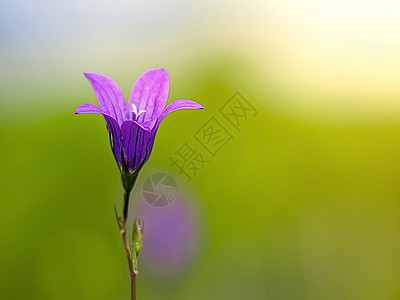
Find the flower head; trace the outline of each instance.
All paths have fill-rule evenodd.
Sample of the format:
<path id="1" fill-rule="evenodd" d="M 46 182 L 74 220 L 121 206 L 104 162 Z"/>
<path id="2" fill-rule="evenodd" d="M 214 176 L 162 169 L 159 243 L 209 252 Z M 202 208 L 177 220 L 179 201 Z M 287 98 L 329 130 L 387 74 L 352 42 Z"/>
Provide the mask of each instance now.
<path id="1" fill-rule="evenodd" d="M 189 100 L 177 100 L 165 107 L 167 101 L 169 90 L 169 75 L 163 68 L 149 70 L 143 73 L 132 86 L 127 104 L 120 88 L 116 82 L 110 77 L 96 73 L 83 73 L 91 84 L 100 106 L 89 103 L 82 104 L 76 109 L 75 114 L 88 113 L 97 113 L 102 114 L 106 121 L 114 156 L 121 171 L 123 180 L 131 181 L 136 179 L 137 173 L 148 159 L 151 153 L 156 133 L 159 126 L 164 117 L 175 110 L 184 109 L 203 109 L 204 107 L 196 102 Z M 133 184 L 129 182 L 124 182 L 125 189 L 131 189 Z"/>

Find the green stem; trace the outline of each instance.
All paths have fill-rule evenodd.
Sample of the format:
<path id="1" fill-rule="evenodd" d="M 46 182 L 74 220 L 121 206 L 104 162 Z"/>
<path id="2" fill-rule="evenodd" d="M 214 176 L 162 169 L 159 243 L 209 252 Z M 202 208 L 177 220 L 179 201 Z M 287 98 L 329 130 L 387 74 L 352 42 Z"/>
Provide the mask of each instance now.
<path id="1" fill-rule="evenodd" d="M 129 204 L 130 196 L 130 191 L 126 191 L 126 189 L 124 195 L 123 212 L 123 219 L 125 224 L 127 223 L 128 217 Z"/>
<path id="2" fill-rule="evenodd" d="M 136 275 L 134 274 L 132 275 L 131 276 L 131 300 L 136 300 Z"/>
<path id="3" fill-rule="evenodd" d="M 136 273 L 135 273 L 133 264 L 132 259 L 132 253 L 130 247 L 129 240 L 127 234 L 127 230 L 126 226 L 128 219 L 128 212 L 129 204 L 130 192 L 125 192 L 124 199 L 123 216 L 124 220 L 123 221 L 123 225 L 121 231 L 123 242 L 127 257 L 129 269 L 131 280 L 131 300 L 136 300 Z"/>

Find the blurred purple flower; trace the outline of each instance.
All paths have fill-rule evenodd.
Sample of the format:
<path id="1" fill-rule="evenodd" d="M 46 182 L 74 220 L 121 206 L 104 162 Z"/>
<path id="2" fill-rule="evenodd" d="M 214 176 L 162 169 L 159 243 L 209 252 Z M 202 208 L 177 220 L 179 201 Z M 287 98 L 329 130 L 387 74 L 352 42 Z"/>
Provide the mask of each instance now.
<path id="1" fill-rule="evenodd" d="M 167 206 L 160 208 L 155 208 L 149 205 L 144 201 L 139 201 L 135 202 L 135 210 L 139 216 L 145 220 L 145 236 L 141 253 L 144 263 L 154 275 L 178 275 L 185 271 L 191 264 L 195 262 L 201 243 L 202 234 L 200 225 L 201 217 L 194 198 L 182 195 L 177 195 L 173 202 Z"/>
<path id="2" fill-rule="evenodd" d="M 76 109 L 75 114 L 88 113 L 99 113 L 104 116 L 110 135 L 110 140 L 114 155 L 123 176 L 124 186 L 126 190 L 132 188 L 130 181 L 136 179 L 137 173 L 148 159 L 151 153 L 156 133 L 159 126 L 164 117 L 175 110 L 184 109 L 203 109 L 204 107 L 196 102 L 189 100 L 177 100 L 173 102 L 165 108 L 169 91 L 169 76 L 165 69 L 160 68 L 146 71 L 135 82 L 130 92 L 128 106 L 126 103 L 122 91 L 116 82 L 111 77 L 96 73 L 83 73 L 91 84 L 99 103 L 99 107 L 91 103 L 86 103 L 81 105 Z"/>

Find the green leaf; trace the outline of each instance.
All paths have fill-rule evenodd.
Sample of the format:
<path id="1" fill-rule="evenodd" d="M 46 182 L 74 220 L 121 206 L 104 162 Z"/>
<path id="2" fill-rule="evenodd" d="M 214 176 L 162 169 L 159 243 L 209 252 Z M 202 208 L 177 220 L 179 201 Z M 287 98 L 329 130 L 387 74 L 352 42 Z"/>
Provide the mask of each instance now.
<path id="1" fill-rule="evenodd" d="M 133 226 L 132 233 L 132 256 L 138 256 L 142 247 L 143 236 L 144 224 L 143 220 L 139 219 L 135 219 Z"/>
<path id="2" fill-rule="evenodd" d="M 116 205 L 114 203 L 114 209 L 117 222 L 119 229 L 122 230 L 124 226 L 124 222 L 122 217 L 120 216 L 119 215 L 117 211 Z"/>

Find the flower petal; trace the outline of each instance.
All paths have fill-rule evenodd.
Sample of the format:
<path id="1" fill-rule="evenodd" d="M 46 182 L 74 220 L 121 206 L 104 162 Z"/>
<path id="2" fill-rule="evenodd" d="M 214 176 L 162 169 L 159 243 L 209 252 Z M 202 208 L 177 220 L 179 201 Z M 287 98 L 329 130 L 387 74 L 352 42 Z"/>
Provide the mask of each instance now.
<path id="1" fill-rule="evenodd" d="M 194 101 L 190 100 L 186 100 L 182 99 L 183 100 L 177 100 L 168 105 L 168 106 L 162 113 L 158 119 L 152 130 L 157 129 L 163 119 L 170 113 L 177 110 L 184 109 L 204 109 L 204 107 L 198 103 Z"/>
<path id="2" fill-rule="evenodd" d="M 105 120 L 107 124 L 107 129 L 108 129 L 111 136 L 110 139 L 111 145 L 113 152 L 115 158 L 121 169 L 122 167 L 121 157 L 122 141 L 122 137 L 121 130 L 116 120 L 111 117 L 107 115 L 103 114 Z"/>
<path id="3" fill-rule="evenodd" d="M 102 112 L 99 107 L 91 103 L 86 103 L 79 106 L 74 113 L 76 114 L 89 113 L 102 113 Z"/>
<path id="4" fill-rule="evenodd" d="M 152 141 L 154 141 L 154 136 L 152 132 L 146 129 L 135 121 L 125 121 L 122 125 L 121 129 L 122 135 L 122 141 L 126 163 L 130 171 L 134 171 L 138 169 L 142 164 L 146 162 L 150 155 L 152 148 Z"/>
<path id="5" fill-rule="evenodd" d="M 125 100 L 122 92 L 120 88 L 116 82 L 111 78 L 105 75 L 100 74 L 96 73 L 84 73 L 84 74 L 91 84 L 98 100 L 101 111 L 106 114 L 114 118 L 120 126 L 128 118 L 128 113 Z"/>
<path id="6" fill-rule="evenodd" d="M 159 68 L 161 69 L 154 69 L 144 72 L 135 82 L 130 92 L 129 99 L 129 110 L 131 110 L 133 103 L 138 111 L 145 110 L 145 112 L 140 115 L 138 119 L 139 122 L 155 121 L 161 114 L 166 104 L 169 91 L 169 76 L 165 69 Z"/>

